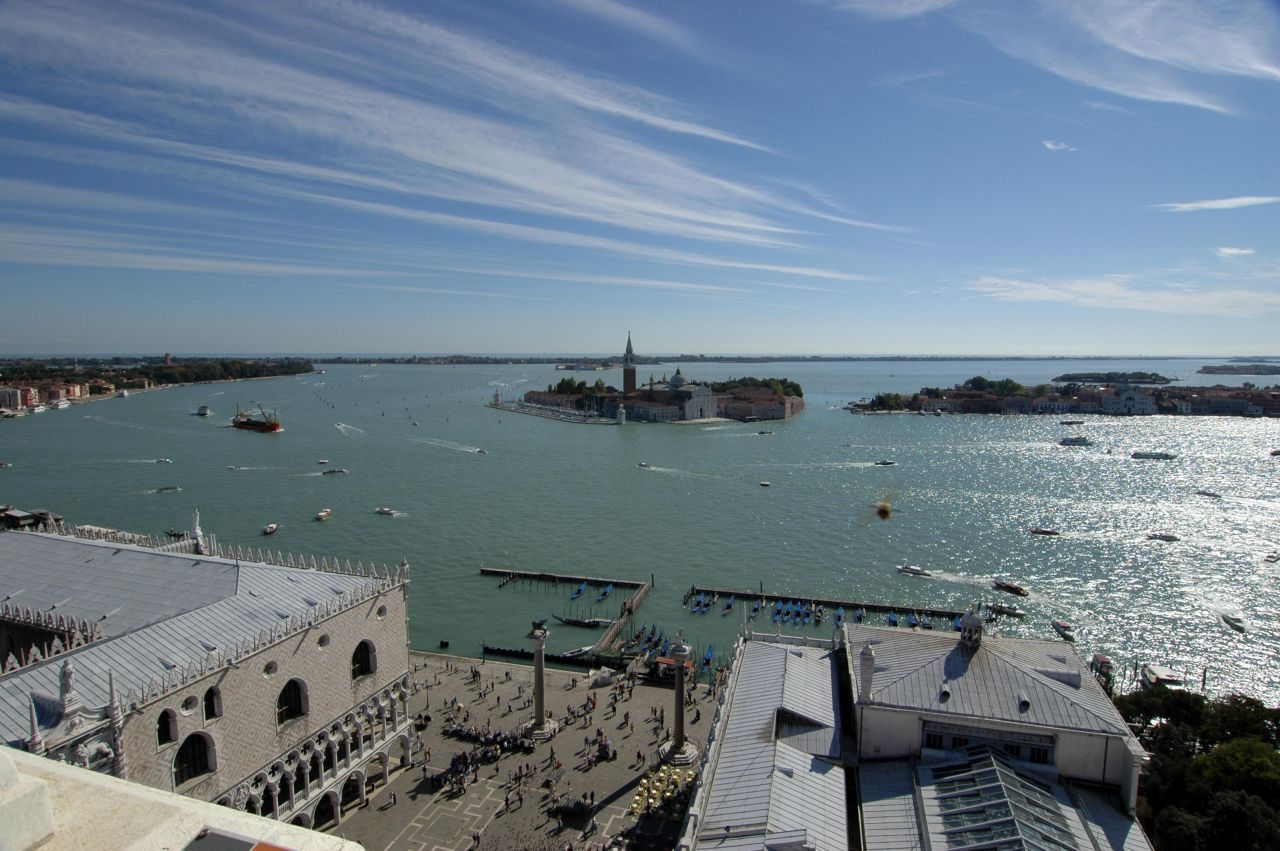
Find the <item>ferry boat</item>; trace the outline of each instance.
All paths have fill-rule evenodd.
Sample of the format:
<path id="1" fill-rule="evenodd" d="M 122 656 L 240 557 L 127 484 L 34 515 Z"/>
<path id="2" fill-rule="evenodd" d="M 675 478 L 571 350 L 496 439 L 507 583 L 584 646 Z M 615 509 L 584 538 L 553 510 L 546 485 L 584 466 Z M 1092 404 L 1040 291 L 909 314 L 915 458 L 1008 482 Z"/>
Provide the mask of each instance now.
<path id="1" fill-rule="evenodd" d="M 278 432 L 282 430 L 282 426 L 275 412 L 268 413 L 260 405 L 261 418 L 255 417 L 250 411 L 243 411 L 237 407 L 237 412 L 232 421 L 233 428 L 262 432 Z"/>
<path id="2" fill-rule="evenodd" d="M 1131 459 L 1144 460 L 1173 460 L 1177 457 L 1174 453 L 1149 451 L 1136 451 L 1131 454 Z"/>
<path id="3" fill-rule="evenodd" d="M 1091 446 L 1092 442 L 1087 437 L 1081 436 L 1070 436 L 1060 440 L 1058 445 L 1062 446 L 1073 447 L 1073 446 L 1086 447 Z"/>

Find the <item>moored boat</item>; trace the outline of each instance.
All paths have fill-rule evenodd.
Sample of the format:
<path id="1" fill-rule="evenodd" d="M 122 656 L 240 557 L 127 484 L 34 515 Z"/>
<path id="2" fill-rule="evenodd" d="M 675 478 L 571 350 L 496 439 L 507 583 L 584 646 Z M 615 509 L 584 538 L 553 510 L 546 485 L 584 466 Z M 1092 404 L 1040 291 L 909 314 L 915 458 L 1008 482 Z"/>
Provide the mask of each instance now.
<path id="1" fill-rule="evenodd" d="M 597 628 L 609 625 L 613 623 L 613 619 L 599 617 L 583 618 L 566 617 L 553 614 L 552 617 L 561 622 L 567 625 L 588 628 Z"/>
<path id="2" fill-rule="evenodd" d="M 1184 688 L 1184 679 L 1175 671 L 1169 667 L 1152 663 L 1144 663 L 1141 667 L 1139 680 L 1142 688 L 1147 689 L 1158 687 L 1164 687 L 1169 689 L 1180 690 Z"/>

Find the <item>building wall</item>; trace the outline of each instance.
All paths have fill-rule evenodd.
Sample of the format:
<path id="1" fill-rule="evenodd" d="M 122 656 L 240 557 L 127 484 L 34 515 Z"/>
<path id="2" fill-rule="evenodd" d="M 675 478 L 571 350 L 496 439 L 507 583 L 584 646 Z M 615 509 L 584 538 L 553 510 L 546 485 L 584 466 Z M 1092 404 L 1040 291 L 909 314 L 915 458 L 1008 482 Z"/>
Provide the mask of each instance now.
<path id="1" fill-rule="evenodd" d="M 962 725 L 998 733 L 1049 736 L 1054 739 L 1054 766 L 1064 777 L 1126 787 L 1137 778 L 1129 776 L 1133 758 L 1120 737 L 1028 725 L 1020 725 L 981 718 L 928 713 L 861 704 L 857 707 L 859 755 L 862 759 L 898 759 L 918 756 L 922 749 L 923 722 L 928 721 L 949 725 Z"/>
<path id="2" fill-rule="evenodd" d="M 318 623 L 315 627 L 296 633 L 232 667 L 224 667 L 129 714 L 124 723 L 124 742 L 130 780 L 173 791 L 173 761 L 184 739 L 201 730 L 214 739 L 217 765 L 212 773 L 196 779 L 177 791 L 210 801 L 324 729 L 383 688 L 407 676 L 408 650 L 405 593 L 407 586 L 401 585 Z M 305 682 L 309 707 L 307 714 L 277 727 L 276 701 L 287 682 L 295 676 Z M 376 671 L 371 675 L 351 680 L 351 657 L 358 643 L 369 638 L 376 648 Z M 157 726 L 162 711 L 172 709 L 177 715 L 177 734 L 173 743 L 158 745 Z M 222 717 L 204 720 L 204 695 L 212 685 L 221 690 Z M 196 706 L 185 712 L 182 703 L 194 697 Z M 277 667 L 273 675 L 263 673 L 269 663 Z M 328 646 L 320 647 L 321 637 L 328 635 Z"/>

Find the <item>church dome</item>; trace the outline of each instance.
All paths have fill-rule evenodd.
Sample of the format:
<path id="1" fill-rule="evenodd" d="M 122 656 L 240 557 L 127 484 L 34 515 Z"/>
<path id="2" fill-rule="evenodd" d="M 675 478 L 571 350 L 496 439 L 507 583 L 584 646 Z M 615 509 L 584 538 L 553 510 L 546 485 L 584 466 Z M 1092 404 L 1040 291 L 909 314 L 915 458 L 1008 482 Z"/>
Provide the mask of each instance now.
<path id="1" fill-rule="evenodd" d="M 681 372 L 680 368 L 678 367 L 676 372 L 669 383 L 672 388 L 677 388 L 686 384 L 687 382 Z"/>

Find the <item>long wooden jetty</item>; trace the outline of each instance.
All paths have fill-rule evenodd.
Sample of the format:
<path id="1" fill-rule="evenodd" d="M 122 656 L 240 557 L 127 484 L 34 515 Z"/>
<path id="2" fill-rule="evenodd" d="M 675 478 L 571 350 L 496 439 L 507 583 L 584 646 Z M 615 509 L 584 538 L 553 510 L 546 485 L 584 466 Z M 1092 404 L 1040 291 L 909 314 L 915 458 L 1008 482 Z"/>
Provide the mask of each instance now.
<path id="1" fill-rule="evenodd" d="M 867 613 L 886 614 L 892 611 L 904 617 L 909 613 L 950 621 L 965 612 L 905 604 L 892 604 L 772 592 L 758 589 L 735 589 L 710 586 L 700 586 L 695 584 L 689 589 L 684 598 L 687 607 L 688 601 L 699 594 L 718 596 L 721 602 L 731 596 L 735 597 L 735 606 L 742 605 L 750 606 L 755 601 L 763 599 L 769 608 L 776 603 L 809 603 L 827 608 L 827 616 L 832 617 L 835 608 L 845 607 L 847 618 L 851 619 L 854 610 L 861 608 Z"/>
<path id="2" fill-rule="evenodd" d="M 499 587 L 521 580 L 571 585 L 586 583 L 600 587 L 611 586 L 615 588 L 634 589 L 630 595 L 622 601 L 617 617 L 594 644 L 590 653 L 569 657 L 547 653 L 544 658 L 549 662 L 580 666 L 592 664 L 601 657 L 616 657 L 618 646 L 622 638 L 629 635 L 633 622 L 633 617 L 653 587 L 653 576 L 648 581 L 567 574 L 546 571 L 526 571 L 503 568 L 481 567 L 480 574 L 502 577 Z M 532 658 L 532 650 L 483 646 L 485 654 L 509 656 L 515 658 Z"/>

